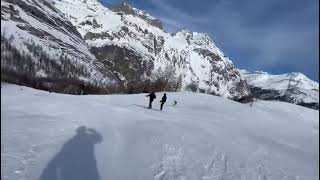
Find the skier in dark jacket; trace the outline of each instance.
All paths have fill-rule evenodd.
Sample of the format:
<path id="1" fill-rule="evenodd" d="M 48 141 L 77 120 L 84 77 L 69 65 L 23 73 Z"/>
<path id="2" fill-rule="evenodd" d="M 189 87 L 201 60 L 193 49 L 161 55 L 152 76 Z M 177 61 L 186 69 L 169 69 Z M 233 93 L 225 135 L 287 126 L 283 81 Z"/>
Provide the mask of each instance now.
<path id="1" fill-rule="evenodd" d="M 148 109 L 151 109 L 152 107 L 152 103 L 155 98 L 156 100 L 156 96 L 154 91 L 153 91 L 148 95 L 145 97 L 150 97 L 149 100 L 149 105 Z"/>
<path id="2" fill-rule="evenodd" d="M 164 93 L 164 94 L 161 101 L 160 100 L 161 104 L 160 109 L 162 111 L 164 103 L 166 102 L 167 98 L 166 93 Z"/>
<path id="3" fill-rule="evenodd" d="M 80 94 L 78 95 L 83 95 L 84 93 L 85 85 L 84 84 L 80 84 Z"/>

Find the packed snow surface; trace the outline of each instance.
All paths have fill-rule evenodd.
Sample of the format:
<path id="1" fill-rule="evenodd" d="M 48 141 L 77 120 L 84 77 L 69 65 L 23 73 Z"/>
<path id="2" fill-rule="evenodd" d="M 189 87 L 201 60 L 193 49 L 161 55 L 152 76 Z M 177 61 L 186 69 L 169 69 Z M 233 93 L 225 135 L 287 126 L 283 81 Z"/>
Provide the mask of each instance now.
<path id="1" fill-rule="evenodd" d="M 242 104 L 219 97 L 203 94 L 185 92 L 181 93 L 167 93 L 168 100 L 162 112 L 158 110 L 162 93 L 157 93 L 157 99 L 153 102 L 154 110 L 144 109 L 148 102 L 146 94 L 128 95 L 93 95 L 77 96 L 57 94 L 9 84 L 2 83 L 1 96 L 1 164 L 2 180 L 37 180 L 40 176 L 45 180 L 58 179 L 63 180 L 68 179 L 115 180 L 222 180 L 315 180 L 319 178 L 319 143 L 319 119 L 318 111 L 282 102 L 257 101 L 251 107 L 247 104 Z M 172 106 L 174 99 L 178 102 L 177 106 Z M 79 126 L 84 126 L 91 130 L 85 130 Z"/>

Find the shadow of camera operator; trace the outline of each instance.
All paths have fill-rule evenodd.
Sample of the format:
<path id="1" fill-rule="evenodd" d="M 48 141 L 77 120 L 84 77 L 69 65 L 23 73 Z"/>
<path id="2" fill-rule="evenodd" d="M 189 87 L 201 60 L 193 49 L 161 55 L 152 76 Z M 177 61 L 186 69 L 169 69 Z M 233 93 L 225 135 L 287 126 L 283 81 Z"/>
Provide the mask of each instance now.
<path id="1" fill-rule="evenodd" d="M 87 128 L 84 126 L 80 126 L 82 127 L 77 128 L 75 136 L 65 143 L 59 153 L 56 154 L 43 171 L 39 179 L 40 180 L 101 180 L 98 172 L 97 165 L 94 153 L 94 148 L 95 144 L 102 142 L 102 136 L 98 132 L 93 129 Z"/>

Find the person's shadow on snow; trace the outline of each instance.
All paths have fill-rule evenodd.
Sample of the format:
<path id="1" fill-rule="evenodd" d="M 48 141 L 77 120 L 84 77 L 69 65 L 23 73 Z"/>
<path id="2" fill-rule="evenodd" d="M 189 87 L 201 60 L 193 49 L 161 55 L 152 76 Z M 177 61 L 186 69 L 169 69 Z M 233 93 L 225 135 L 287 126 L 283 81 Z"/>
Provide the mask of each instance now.
<path id="1" fill-rule="evenodd" d="M 76 135 L 69 140 L 69 141 L 65 143 L 59 153 L 56 154 L 43 171 L 39 179 L 40 180 L 101 180 L 98 172 L 97 165 L 94 153 L 94 146 L 102 141 L 102 136 L 97 132 L 93 129 L 87 129 L 84 125 L 76 129 Z"/>

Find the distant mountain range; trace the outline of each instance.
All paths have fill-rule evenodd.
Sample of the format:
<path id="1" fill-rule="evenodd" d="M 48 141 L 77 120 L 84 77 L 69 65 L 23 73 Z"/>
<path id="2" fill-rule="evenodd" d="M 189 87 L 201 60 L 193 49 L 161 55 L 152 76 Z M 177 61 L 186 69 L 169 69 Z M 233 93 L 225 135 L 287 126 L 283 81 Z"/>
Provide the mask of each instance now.
<path id="1" fill-rule="evenodd" d="M 315 109 L 319 110 L 319 83 L 312 80 L 305 76 L 304 74 L 295 72 L 286 74 L 277 75 L 273 75 L 266 72 L 259 71 L 251 72 L 244 70 L 239 70 L 242 76 L 246 81 L 250 87 L 250 91 L 252 92 L 253 96 L 259 99 L 268 100 L 276 100 L 288 102 L 296 104 Z"/>

